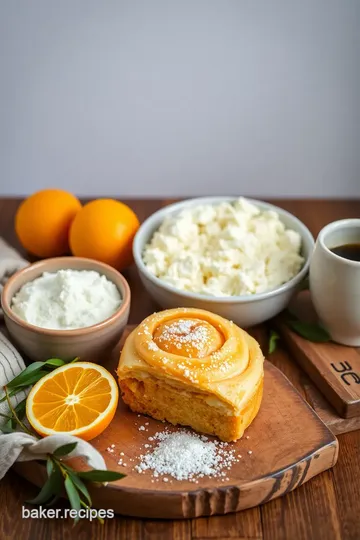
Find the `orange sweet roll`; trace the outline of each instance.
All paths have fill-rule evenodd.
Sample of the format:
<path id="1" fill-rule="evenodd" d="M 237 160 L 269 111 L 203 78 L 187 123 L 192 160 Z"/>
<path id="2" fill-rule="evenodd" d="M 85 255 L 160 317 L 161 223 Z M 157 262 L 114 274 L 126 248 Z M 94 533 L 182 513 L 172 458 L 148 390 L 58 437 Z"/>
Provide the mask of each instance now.
<path id="1" fill-rule="evenodd" d="M 119 362 L 118 375 L 124 401 L 134 410 L 175 423 L 190 425 L 199 431 L 216 434 L 224 440 L 233 440 L 241 436 L 246 426 L 246 422 L 229 419 L 240 417 L 242 409 L 246 408 L 248 424 L 255 415 L 261 402 L 263 373 L 263 356 L 257 342 L 244 331 L 231 322 L 211 312 L 190 308 L 176 308 L 156 313 L 146 318 L 127 338 Z M 229 430 L 224 433 L 216 427 L 216 415 L 211 416 L 206 408 L 216 408 L 216 413 L 220 410 L 229 420 Z M 198 406 L 199 413 L 203 418 L 188 422 L 186 410 L 188 398 L 192 400 L 192 407 Z M 169 410 L 169 405 L 166 401 L 173 403 L 174 411 Z M 249 403 L 255 402 L 249 414 Z M 256 393 L 257 399 L 253 399 Z"/>

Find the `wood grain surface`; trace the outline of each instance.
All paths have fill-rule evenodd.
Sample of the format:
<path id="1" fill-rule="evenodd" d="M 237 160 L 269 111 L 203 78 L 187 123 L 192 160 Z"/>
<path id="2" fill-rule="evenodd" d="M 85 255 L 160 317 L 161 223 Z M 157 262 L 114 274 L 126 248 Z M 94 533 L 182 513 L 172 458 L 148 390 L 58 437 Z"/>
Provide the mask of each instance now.
<path id="1" fill-rule="evenodd" d="M 225 514 L 253 507 L 279 497 L 300 486 L 314 476 L 330 468 L 335 464 L 338 454 L 338 443 L 336 438 L 317 416 L 278 368 L 265 359 L 264 395 L 258 415 L 246 431 L 244 437 L 229 447 L 243 457 L 228 470 L 224 479 L 204 477 L 195 484 L 189 481 L 176 481 L 169 478 L 165 484 L 161 477 L 155 481 L 149 470 L 139 475 L 133 468 L 138 463 L 140 454 L 147 452 L 146 447 L 149 443 L 149 437 L 164 430 L 164 424 L 149 417 L 135 414 L 120 400 L 115 416 L 109 427 L 99 436 L 91 441 L 93 446 L 102 453 L 108 468 L 126 474 L 126 478 L 103 487 L 90 489 L 94 507 L 112 509 L 117 513 L 129 516 L 174 519 Z M 42 463 L 25 462 L 16 464 L 15 469 L 22 476 L 41 487 L 46 477 L 45 467 Z M 124 333 L 122 340 L 111 356 L 101 362 L 111 373 L 115 373 L 119 358 L 119 353 L 126 338 L 135 326 L 129 326 Z M 263 332 L 261 328 L 257 328 L 254 335 L 258 339 Z M 175 432 L 182 428 L 166 425 L 169 431 Z M 122 455 L 123 464 L 117 463 Z M 106 450 L 113 445 L 111 453 Z"/>
<path id="2" fill-rule="evenodd" d="M 288 349 L 296 359 L 302 368 L 309 376 L 318 388 L 335 409 L 339 416 L 347 420 L 354 419 L 352 424 L 346 421 L 346 425 L 360 427 L 360 348 L 350 347 L 331 342 L 317 343 L 308 341 L 291 330 L 279 316 L 279 328 Z M 312 305 L 309 291 L 302 291 L 292 302 L 291 310 L 303 321 L 317 321 L 317 317 Z"/>
<path id="3" fill-rule="evenodd" d="M 249 510 L 223 516 L 172 521 L 146 520 L 116 517 L 106 521 L 103 526 L 97 523 L 82 522 L 74 529 L 71 520 L 30 520 L 21 518 L 21 506 L 24 500 L 35 496 L 36 488 L 12 471 L 2 480 L 0 490 L 0 538 L 28 540 L 93 540 L 109 540 L 114 538 L 134 540 L 203 540 L 207 539 L 298 540 L 339 540 L 358 540 L 360 536 L 360 429 L 339 436 L 339 458 L 334 468 L 321 474 L 285 496 Z M 333 220 L 360 216 L 360 201 L 292 200 L 271 200 L 276 204 L 293 213 L 306 223 L 315 237 L 323 226 Z M 281 344 L 276 352 L 269 358 L 272 363 L 281 369 L 305 398 L 306 388 L 312 383 Z M 130 317 L 130 323 L 136 323 L 158 308 L 143 290 L 134 267 L 124 272 L 131 285 L 134 300 Z M 12 199 L 1 199 L 0 204 L 0 232 L 11 244 L 20 249 L 13 228 L 14 215 L 20 201 Z M 167 200 L 135 201 L 127 201 L 142 220 L 160 207 L 174 201 Z M 63 501 L 59 506 L 67 507 Z"/>

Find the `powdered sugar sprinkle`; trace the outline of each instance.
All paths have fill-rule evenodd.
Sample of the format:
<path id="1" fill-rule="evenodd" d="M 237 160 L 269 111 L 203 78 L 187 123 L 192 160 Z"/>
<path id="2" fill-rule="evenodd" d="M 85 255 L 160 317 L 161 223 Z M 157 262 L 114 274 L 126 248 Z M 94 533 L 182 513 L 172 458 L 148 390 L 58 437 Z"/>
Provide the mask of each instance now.
<path id="1" fill-rule="evenodd" d="M 189 353 L 189 357 L 191 357 L 191 348 L 194 348 L 200 351 L 210 337 L 210 329 L 206 326 L 200 325 L 192 319 L 179 319 L 164 326 L 164 328 L 160 336 L 157 337 L 158 341 L 165 349 L 169 349 L 169 342 L 172 342 L 179 350 L 184 346 Z"/>
<path id="2" fill-rule="evenodd" d="M 156 446 L 145 454 L 140 456 L 140 463 L 135 466 L 135 470 L 140 473 L 150 469 L 156 479 L 160 474 L 179 480 L 189 480 L 195 482 L 200 478 L 207 476 L 216 477 L 227 477 L 223 469 L 229 470 L 234 462 L 238 461 L 235 455 L 235 450 L 231 449 L 227 443 L 216 441 L 212 441 L 207 437 L 203 435 L 198 435 L 186 430 L 182 430 L 175 432 L 165 431 L 156 433 L 153 437 L 148 438 L 157 442 Z"/>

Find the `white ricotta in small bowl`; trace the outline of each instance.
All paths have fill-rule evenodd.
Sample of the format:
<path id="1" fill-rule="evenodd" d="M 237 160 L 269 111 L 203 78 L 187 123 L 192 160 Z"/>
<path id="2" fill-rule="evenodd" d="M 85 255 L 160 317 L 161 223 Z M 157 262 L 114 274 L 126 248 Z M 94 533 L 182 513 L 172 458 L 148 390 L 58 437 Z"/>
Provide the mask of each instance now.
<path id="1" fill-rule="evenodd" d="M 70 330 L 88 327 L 103 321 L 115 313 L 122 303 L 122 297 L 116 285 L 104 276 L 95 271 L 65 269 L 52 273 L 46 272 L 40 277 L 23 285 L 13 298 L 11 307 L 15 314 L 28 323 L 43 328 L 61 330 Z"/>
<path id="2" fill-rule="evenodd" d="M 304 259 L 301 255 L 301 237 L 299 233 L 284 226 L 277 211 L 269 210 L 262 210 L 242 197 L 235 201 L 216 204 L 206 204 L 184 209 L 179 214 L 167 216 L 144 250 L 143 259 L 148 271 L 165 282 L 181 290 L 219 297 L 249 295 L 261 293 L 274 289 L 285 283 L 298 274 L 304 263 Z"/>

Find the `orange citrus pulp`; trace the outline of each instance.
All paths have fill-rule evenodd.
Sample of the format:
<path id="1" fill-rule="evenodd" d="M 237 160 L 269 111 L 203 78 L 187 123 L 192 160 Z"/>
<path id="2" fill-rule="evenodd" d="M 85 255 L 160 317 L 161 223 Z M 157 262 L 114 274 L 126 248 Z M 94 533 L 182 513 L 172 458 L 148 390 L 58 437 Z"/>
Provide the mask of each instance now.
<path id="1" fill-rule="evenodd" d="M 26 412 L 28 420 L 36 432 L 43 436 L 64 432 L 89 441 L 104 431 L 114 417 L 118 401 L 118 386 L 113 376 L 104 367 L 88 362 L 76 362 L 76 363 L 64 365 L 45 376 L 36 383 L 29 393 L 26 404 Z"/>

